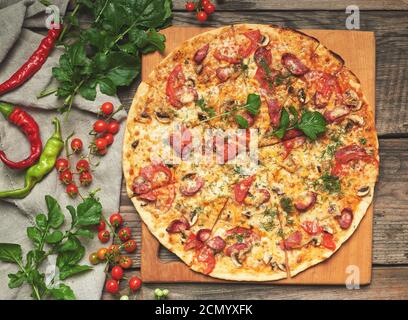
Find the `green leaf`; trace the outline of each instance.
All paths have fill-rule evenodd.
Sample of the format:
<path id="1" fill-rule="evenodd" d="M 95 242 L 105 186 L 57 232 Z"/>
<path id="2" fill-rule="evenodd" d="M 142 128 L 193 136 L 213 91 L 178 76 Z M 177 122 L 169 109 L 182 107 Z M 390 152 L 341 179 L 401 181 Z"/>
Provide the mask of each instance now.
<path id="1" fill-rule="evenodd" d="M 235 115 L 235 119 L 240 128 L 245 129 L 249 127 L 248 121 L 245 118 L 240 115 Z"/>
<path id="2" fill-rule="evenodd" d="M 49 290 L 52 296 L 57 300 L 75 300 L 76 298 L 74 293 L 72 289 L 68 286 L 64 284 L 60 284 L 58 288 L 53 288 Z"/>
<path id="3" fill-rule="evenodd" d="M 90 101 L 94 101 L 96 97 L 96 81 L 87 81 L 79 88 L 79 92 L 82 97 Z"/>
<path id="4" fill-rule="evenodd" d="M 260 109 L 261 101 L 260 96 L 257 94 L 252 94 L 254 93 L 247 95 L 247 101 L 245 105 L 245 109 L 254 116 L 258 114 Z"/>
<path id="5" fill-rule="evenodd" d="M 97 225 L 99 222 L 101 218 L 102 208 L 102 206 L 99 201 L 93 198 L 86 198 L 82 203 L 78 205 L 77 210 L 77 225 L 80 226 L 84 226 Z"/>
<path id="6" fill-rule="evenodd" d="M 282 108 L 280 121 L 279 128 L 275 131 L 272 133 L 281 140 L 285 134 L 287 128 L 289 124 L 289 114 L 285 108 Z"/>
<path id="7" fill-rule="evenodd" d="M 280 199 L 280 204 L 283 210 L 287 213 L 292 213 L 294 210 L 292 199 L 288 197 L 284 197 Z"/>
<path id="8" fill-rule="evenodd" d="M 140 59 L 137 55 L 136 57 L 123 52 L 112 52 L 108 57 L 108 62 L 109 68 L 106 73 L 104 77 L 111 80 L 115 86 L 124 86 L 128 85 L 136 78 L 140 71 Z"/>
<path id="9" fill-rule="evenodd" d="M 22 250 L 20 245 L 16 244 L 4 243 L 0 243 L 0 261 L 12 263 L 21 263 L 22 259 Z"/>
<path id="10" fill-rule="evenodd" d="M 41 243 L 42 238 L 42 234 L 40 230 L 38 228 L 34 227 L 28 227 L 27 230 L 27 235 L 30 240 L 35 244 L 37 245 Z"/>
<path id="11" fill-rule="evenodd" d="M 296 127 L 304 132 L 306 136 L 310 138 L 311 140 L 315 140 L 317 139 L 317 135 L 325 132 L 326 128 L 326 121 L 322 114 L 316 111 L 312 112 L 307 111 L 302 114 L 300 122 L 298 123 Z"/>
<path id="12" fill-rule="evenodd" d="M 56 249 L 58 253 L 62 253 L 70 251 L 75 251 L 79 249 L 81 245 L 79 241 L 75 236 L 69 235 L 67 240 L 63 243 Z"/>
<path id="13" fill-rule="evenodd" d="M 94 237 L 94 232 L 90 231 L 92 230 L 84 229 L 80 229 L 76 231 L 75 235 L 85 237 L 91 239 L 95 238 Z"/>
<path id="14" fill-rule="evenodd" d="M 46 242 L 50 244 L 54 244 L 60 242 L 63 238 L 63 233 L 61 231 L 57 230 L 54 231 L 54 232 L 47 235 L 45 239 Z"/>
<path id="15" fill-rule="evenodd" d="M 80 42 L 75 42 L 77 43 L 71 44 L 68 46 L 67 51 L 72 66 L 83 66 L 90 62 L 86 55 L 86 52 L 84 43 Z"/>
<path id="16" fill-rule="evenodd" d="M 71 216 L 71 228 L 73 228 L 77 221 L 77 217 L 76 210 L 73 206 L 69 205 L 66 208 L 69 212 Z"/>
<path id="17" fill-rule="evenodd" d="M 63 223 L 64 221 L 64 216 L 62 212 L 61 208 L 57 201 L 52 197 L 46 194 L 45 199 L 47 205 L 48 213 L 48 222 L 51 227 L 55 229 L 59 228 Z"/>
<path id="18" fill-rule="evenodd" d="M 70 82 L 71 80 L 71 75 L 68 71 L 61 68 L 54 67 L 52 70 L 52 73 L 53 75 L 58 81 L 63 82 Z"/>
<path id="19" fill-rule="evenodd" d="M 150 29 L 146 31 L 141 30 L 134 27 L 129 33 L 129 37 L 130 43 L 128 43 L 131 47 L 126 46 L 124 45 L 120 48 L 128 53 L 133 54 L 138 51 L 134 50 L 139 48 L 142 52 L 144 54 L 156 51 L 164 52 L 165 46 L 165 40 L 166 40 L 165 36 L 159 33 L 154 29 Z"/>
<path id="20" fill-rule="evenodd" d="M 99 87 L 101 92 L 107 95 L 111 96 L 115 95 L 117 88 L 113 81 L 108 78 L 103 78 L 98 80 Z"/>
<path id="21" fill-rule="evenodd" d="M 8 283 L 8 287 L 11 288 L 11 289 L 20 287 L 26 280 L 27 279 L 25 273 L 21 270 L 14 274 L 8 274 L 9 281 Z"/>
<path id="22" fill-rule="evenodd" d="M 38 214 L 35 219 L 36 219 L 36 224 L 41 230 L 45 230 L 47 226 L 47 217 L 43 214 Z"/>
<path id="23" fill-rule="evenodd" d="M 63 280 L 64 280 L 74 275 L 88 271 L 89 271 L 93 269 L 91 266 L 83 265 L 74 265 L 72 266 L 65 266 L 61 268 L 60 269 L 60 279 Z"/>
<path id="24" fill-rule="evenodd" d="M 32 266 L 34 261 L 36 263 L 39 261 L 44 257 L 45 253 L 43 250 L 39 250 L 36 249 L 29 251 L 26 256 L 26 269 L 30 269 Z"/>
<path id="25" fill-rule="evenodd" d="M 60 272 L 65 271 L 71 267 L 77 265 L 79 262 L 84 256 L 85 252 L 85 248 L 81 245 L 77 250 L 63 252 L 58 254 L 57 259 L 57 265 L 60 270 Z"/>

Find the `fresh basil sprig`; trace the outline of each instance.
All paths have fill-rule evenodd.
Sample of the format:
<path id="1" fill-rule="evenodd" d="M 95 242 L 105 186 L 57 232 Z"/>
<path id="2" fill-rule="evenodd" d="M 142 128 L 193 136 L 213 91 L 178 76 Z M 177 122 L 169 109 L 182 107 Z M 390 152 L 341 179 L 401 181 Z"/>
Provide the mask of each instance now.
<path id="1" fill-rule="evenodd" d="M 326 121 L 322 114 L 316 111 L 303 111 L 299 121 L 299 115 L 294 107 L 290 107 L 289 110 L 292 116 L 292 120 L 291 122 L 289 113 L 286 108 L 282 108 L 279 126 L 272 134 L 281 139 L 282 139 L 286 132 L 291 129 L 298 129 L 302 131 L 306 136 L 312 140 L 316 140 L 318 136 L 326 131 Z"/>
<path id="2" fill-rule="evenodd" d="M 66 220 L 60 206 L 54 198 L 48 195 L 45 198 L 48 211 L 47 215 L 41 213 L 36 216 L 34 226 L 27 228 L 27 235 L 33 244 L 33 249 L 27 253 L 24 262 L 22 248 L 19 244 L 0 243 L 0 261 L 15 264 L 19 267 L 19 271 L 9 274 L 9 288 L 17 288 L 26 283 L 32 287 L 32 298 L 39 300 L 49 297 L 60 300 L 75 300 L 75 294 L 68 285 L 61 283 L 55 286 L 56 281 L 64 280 L 74 275 L 91 270 L 91 266 L 79 264 L 85 254 L 85 250 L 80 241 L 79 237 L 93 238 L 94 232 L 90 227 L 98 224 L 101 218 L 102 207 L 99 201 L 92 195 L 85 199 L 75 208 L 69 205 L 67 208 L 72 218 L 71 227 L 65 231 L 60 229 Z M 54 277 L 48 285 L 45 280 L 45 274 L 40 271 L 42 264 L 49 255 L 56 255 L 56 265 L 59 271 L 59 278 Z"/>

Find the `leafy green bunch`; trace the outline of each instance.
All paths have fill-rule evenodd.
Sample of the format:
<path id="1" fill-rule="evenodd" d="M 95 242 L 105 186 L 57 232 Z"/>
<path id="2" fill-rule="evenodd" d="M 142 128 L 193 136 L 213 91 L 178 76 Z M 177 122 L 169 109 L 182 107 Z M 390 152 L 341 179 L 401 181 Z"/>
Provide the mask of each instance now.
<path id="1" fill-rule="evenodd" d="M 59 82 L 59 86 L 56 92 L 57 96 L 65 99 L 63 111 L 71 109 L 74 97 L 78 93 L 87 100 L 95 100 L 98 85 L 101 92 L 111 96 L 116 94 L 118 87 L 127 86 L 137 77 L 140 71 L 140 55 L 156 51 L 163 52 L 165 47 L 165 36 L 157 32 L 157 29 L 165 27 L 171 19 L 171 0 L 78 0 L 75 9 L 68 17 L 59 40 L 64 44 L 65 52 L 61 55 L 58 67 L 52 68 L 53 75 Z M 85 29 L 80 28 L 77 15 L 83 13 L 91 17 L 91 26 Z"/>
<path id="2" fill-rule="evenodd" d="M 70 227 L 65 230 L 61 230 L 65 220 L 64 215 L 58 202 L 52 197 L 47 195 L 45 199 L 48 211 L 47 215 L 40 213 L 35 217 L 35 226 L 27 227 L 27 235 L 33 245 L 33 249 L 28 252 L 24 261 L 22 249 L 20 244 L 0 243 L 0 261 L 16 264 L 20 270 L 15 273 L 8 274 L 9 280 L 8 284 L 9 288 L 19 288 L 25 283 L 31 286 L 33 298 L 39 300 L 49 297 L 60 300 L 75 300 L 75 294 L 69 286 L 59 282 L 75 275 L 91 270 L 91 266 L 79 264 L 85 253 L 85 249 L 80 241 L 80 237 L 93 238 L 95 232 L 90 227 L 98 224 L 101 218 L 102 207 L 99 201 L 92 195 L 85 199 L 77 207 L 67 206 L 72 219 Z M 45 275 L 41 270 L 46 259 L 49 255 L 56 255 L 56 266 L 59 271 L 50 281 L 50 283 L 46 283 Z"/>

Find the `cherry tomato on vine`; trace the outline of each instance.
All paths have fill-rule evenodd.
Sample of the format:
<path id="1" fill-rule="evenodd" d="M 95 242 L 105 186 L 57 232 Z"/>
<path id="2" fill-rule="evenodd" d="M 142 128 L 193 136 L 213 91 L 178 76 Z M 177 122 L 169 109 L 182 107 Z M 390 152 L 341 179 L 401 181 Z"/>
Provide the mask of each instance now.
<path id="1" fill-rule="evenodd" d="M 121 228 L 118 233 L 119 238 L 123 241 L 126 241 L 130 239 L 131 235 L 131 229 L 128 227 L 123 227 L 125 228 Z"/>
<path id="2" fill-rule="evenodd" d="M 112 145 L 114 141 L 114 137 L 113 134 L 109 133 L 107 133 L 102 137 L 106 140 L 107 144 L 108 145 Z"/>
<path id="3" fill-rule="evenodd" d="M 107 148 L 103 149 L 97 151 L 98 155 L 103 156 L 107 154 L 108 150 Z"/>
<path id="4" fill-rule="evenodd" d="M 102 113 L 105 115 L 109 116 L 113 112 L 114 108 L 113 104 L 110 102 L 106 102 L 102 104 L 101 109 Z"/>
<path id="5" fill-rule="evenodd" d="M 101 219 L 97 228 L 99 230 L 97 231 L 102 231 L 106 229 L 106 224 L 104 220 L 102 219 Z"/>
<path id="6" fill-rule="evenodd" d="M 99 150 L 101 150 L 106 149 L 106 148 L 108 144 L 107 140 L 104 138 L 97 138 L 94 143 L 95 143 L 96 148 Z"/>
<path id="7" fill-rule="evenodd" d="M 121 280 L 123 277 L 123 273 L 124 273 L 122 268 L 119 266 L 114 266 L 111 271 L 111 275 L 114 280 Z"/>
<path id="8" fill-rule="evenodd" d="M 207 13 L 203 11 L 199 11 L 196 16 L 197 20 L 201 22 L 205 22 L 206 21 L 208 17 Z"/>
<path id="9" fill-rule="evenodd" d="M 211 3 L 209 3 L 203 6 L 204 10 L 208 15 L 212 14 L 215 10 L 215 5 Z"/>
<path id="10" fill-rule="evenodd" d="M 84 172 L 89 171 L 90 167 L 89 162 L 87 160 L 83 159 L 82 159 L 77 162 L 76 167 L 77 171 L 80 173 Z"/>
<path id="11" fill-rule="evenodd" d="M 103 231 L 99 231 L 98 236 L 99 240 L 103 243 L 105 243 L 109 241 L 110 237 L 110 232 L 107 230 L 101 230 Z"/>
<path id="12" fill-rule="evenodd" d="M 109 220 L 111 225 L 115 227 L 119 227 L 123 222 L 123 218 L 120 213 L 114 213 L 110 216 Z"/>
<path id="13" fill-rule="evenodd" d="M 101 248 L 97 251 L 97 255 L 100 261 L 102 261 L 106 260 L 106 255 L 108 251 L 108 249 L 106 248 Z"/>
<path id="14" fill-rule="evenodd" d="M 91 184 L 93 179 L 92 174 L 87 171 L 85 171 L 80 174 L 80 178 L 79 178 L 81 186 L 87 186 Z"/>
<path id="15" fill-rule="evenodd" d="M 93 127 L 93 130 L 97 133 L 104 133 L 108 128 L 108 124 L 103 120 L 98 120 L 94 123 Z"/>
<path id="16" fill-rule="evenodd" d="M 90 254 L 89 257 L 89 261 L 92 265 L 96 265 L 96 264 L 100 263 L 100 261 L 98 257 L 98 253 L 96 252 L 94 252 Z"/>
<path id="17" fill-rule="evenodd" d="M 142 283 L 141 279 L 136 276 L 132 277 L 129 281 L 129 286 L 132 291 L 135 291 L 139 289 Z"/>
<path id="18" fill-rule="evenodd" d="M 129 269 L 132 265 L 132 260 L 127 256 L 121 256 L 119 261 L 119 265 L 124 269 Z"/>
<path id="19" fill-rule="evenodd" d="M 83 145 L 83 144 L 82 140 L 78 138 L 74 138 L 71 142 L 71 148 L 74 153 L 78 153 L 82 151 Z"/>
<path id="20" fill-rule="evenodd" d="M 212 2 L 209 0 L 202 0 L 201 3 L 202 6 L 204 7 L 208 4 Z"/>
<path id="21" fill-rule="evenodd" d="M 71 183 L 67 185 L 66 190 L 67 194 L 72 198 L 75 198 L 78 194 L 78 187 L 73 183 Z"/>
<path id="22" fill-rule="evenodd" d="M 137 244 L 135 240 L 129 240 L 123 244 L 123 247 L 126 252 L 130 253 L 134 252 L 137 248 Z"/>
<path id="23" fill-rule="evenodd" d="M 186 2 L 185 6 L 186 10 L 190 12 L 194 11 L 195 7 L 195 6 L 194 2 Z"/>
<path id="24" fill-rule="evenodd" d="M 119 132 L 120 126 L 119 122 L 115 120 L 114 120 L 110 122 L 109 123 L 107 126 L 107 131 L 112 134 L 115 134 Z"/>
<path id="25" fill-rule="evenodd" d="M 106 282 L 105 287 L 106 291 L 112 294 L 114 294 L 118 293 L 119 290 L 119 286 L 118 281 L 114 280 L 115 279 L 111 279 Z"/>
<path id="26" fill-rule="evenodd" d="M 113 244 L 108 247 L 108 254 L 111 255 L 116 255 L 120 254 L 120 245 L 116 244 Z"/>
<path id="27" fill-rule="evenodd" d="M 59 158 L 56 162 L 55 166 L 58 172 L 62 172 L 68 169 L 69 169 L 69 161 L 67 159 L 63 158 Z"/>
<path id="28" fill-rule="evenodd" d="M 71 172 L 72 171 L 66 170 L 62 172 L 61 172 L 59 176 L 59 180 L 63 183 L 67 185 L 71 183 L 73 179 L 73 176 Z"/>

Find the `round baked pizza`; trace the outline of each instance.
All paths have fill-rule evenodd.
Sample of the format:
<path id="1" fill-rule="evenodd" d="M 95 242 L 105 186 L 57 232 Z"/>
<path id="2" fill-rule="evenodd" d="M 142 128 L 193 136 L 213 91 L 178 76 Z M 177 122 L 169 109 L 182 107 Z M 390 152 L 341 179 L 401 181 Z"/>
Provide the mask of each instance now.
<path id="1" fill-rule="evenodd" d="M 357 228 L 372 201 L 379 165 L 378 144 L 372 107 L 367 102 L 357 78 L 346 66 L 342 58 L 325 47 L 318 40 L 300 32 L 275 26 L 240 24 L 205 32 L 185 42 L 165 58 L 140 85 L 129 112 L 124 146 L 123 163 L 128 194 L 144 222 L 160 243 L 178 256 L 193 270 L 216 278 L 244 281 L 269 281 L 290 277 L 332 256 Z"/>

